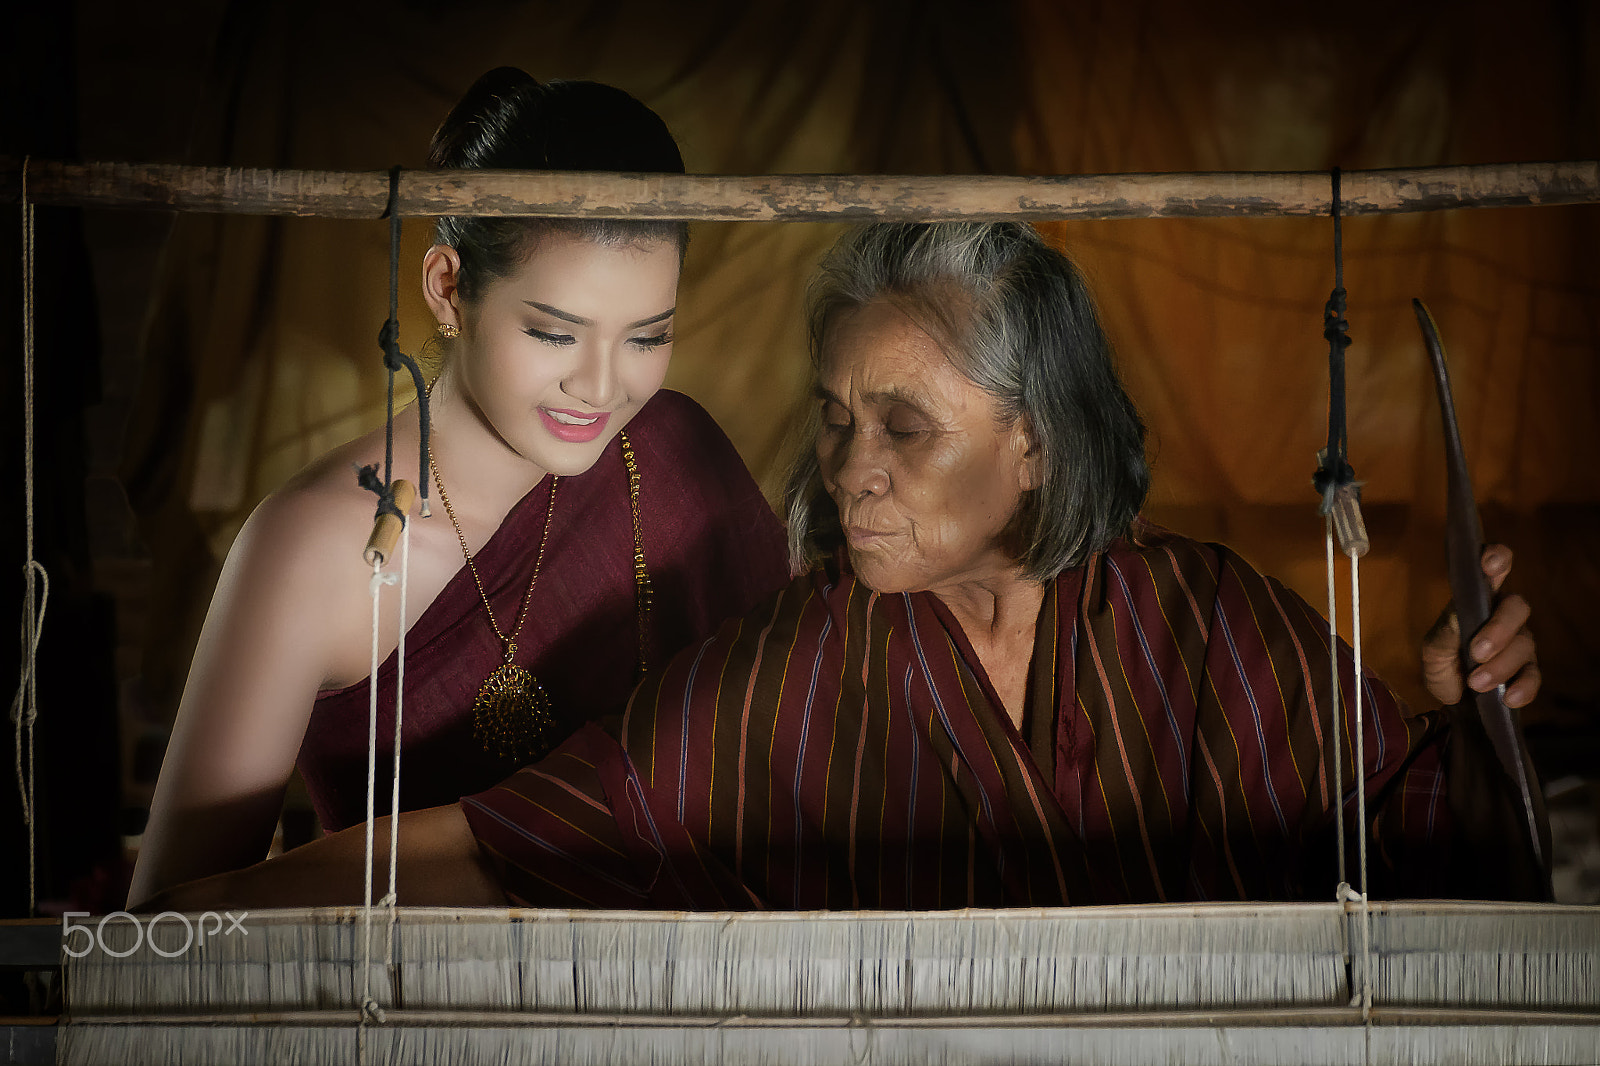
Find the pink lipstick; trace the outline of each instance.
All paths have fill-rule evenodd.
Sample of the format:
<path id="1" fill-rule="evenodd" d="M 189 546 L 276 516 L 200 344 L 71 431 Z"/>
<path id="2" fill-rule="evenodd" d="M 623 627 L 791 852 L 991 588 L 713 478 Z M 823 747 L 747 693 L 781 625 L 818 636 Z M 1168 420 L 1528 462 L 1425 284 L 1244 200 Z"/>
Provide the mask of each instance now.
<path id="1" fill-rule="evenodd" d="M 578 411 L 539 407 L 538 413 L 547 431 L 560 440 L 570 443 L 585 443 L 595 440 L 604 432 L 609 420 L 609 413 L 598 413 L 588 414 Z"/>

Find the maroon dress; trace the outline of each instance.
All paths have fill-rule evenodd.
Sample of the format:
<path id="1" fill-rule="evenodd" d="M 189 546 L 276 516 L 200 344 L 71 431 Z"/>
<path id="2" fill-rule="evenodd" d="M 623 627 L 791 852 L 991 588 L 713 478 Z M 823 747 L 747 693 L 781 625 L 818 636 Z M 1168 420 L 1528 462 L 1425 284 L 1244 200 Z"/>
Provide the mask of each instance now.
<path id="1" fill-rule="evenodd" d="M 663 666 L 679 648 L 705 638 L 723 618 L 740 616 L 788 580 L 784 531 L 729 441 L 709 415 L 690 398 L 663 389 L 627 425 L 641 475 L 640 506 L 644 549 L 654 589 L 648 653 L 650 663 Z M 639 642 L 633 563 L 634 536 L 620 443 L 614 439 L 590 471 L 560 481 L 544 559 L 518 644 L 517 662 L 535 673 L 567 729 L 620 711 L 636 682 Z M 504 661 L 504 647 L 490 624 L 471 574 L 464 564 L 408 631 L 401 806 L 407 810 L 447 804 L 496 784 L 518 768 L 514 762 L 487 751 L 473 733 L 473 700 L 486 677 Z M 369 683 L 319 693 L 296 763 L 325 829 L 335 831 L 365 818 Z M 549 477 L 520 501 L 474 559 L 497 618 L 509 628 L 528 587 L 548 511 Z M 397 658 L 392 653 L 379 669 L 378 763 L 383 779 L 381 809 L 387 810 Z"/>
<path id="2" fill-rule="evenodd" d="M 1387 896 L 1479 893 L 1482 878 L 1450 879 L 1451 821 L 1443 758 L 1447 733 L 1432 715 L 1412 716 L 1378 678 L 1365 674 L 1364 765 L 1354 762 L 1354 659 L 1339 649 L 1342 794 L 1334 770 L 1326 625 L 1304 601 L 1227 549 L 1142 526 L 1138 543 L 1123 541 L 1058 577 L 1039 612 L 1023 728 L 1014 727 L 958 622 L 933 592 L 877 594 L 839 563 L 812 572 L 657 672 L 637 690 L 617 737 L 586 726 L 543 761 L 460 803 L 513 906 L 674 909 L 904 909 L 1331 898 L 1335 887 L 1333 813 L 1342 801 L 1353 828 L 1357 788 L 1369 794 L 1374 885 Z"/>

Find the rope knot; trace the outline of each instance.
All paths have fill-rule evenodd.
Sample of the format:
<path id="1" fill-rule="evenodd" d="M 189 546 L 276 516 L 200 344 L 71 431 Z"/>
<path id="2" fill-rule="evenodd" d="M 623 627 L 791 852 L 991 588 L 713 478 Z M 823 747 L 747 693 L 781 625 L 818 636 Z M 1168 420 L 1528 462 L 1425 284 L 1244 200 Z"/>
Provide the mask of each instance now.
<path id="1" fill-rule="evenodd" d="M 1338 490 L 1355 482 L 1355 472 L 1347 460 L 1348 444 L 1345 354 L 1351 343 L 1346 316 L 1347 292 L 1343 283 L 1343 263 L 1340 171 L 1337 167 L 1332 170 L 1332 197 L 1331 212 L 1334 228 L 1335 284 L 1325 304 L 1323 335 L 1329 346 L 1329 399 L 1327 444 L 1318 454 L 1318 466 L 1312 478 L 1313 487 L 1322 499 L 1318 511 L 1326 517 L 1333 512 L 1335 496 Z"/>
<path id="2" fill-rule="evenodd" d="M 396 319 L 388 318 L 379 329 L 378 343 L 384 354 L 383 362 L 386 369 L 392 372 L 398 372 L 403 369 L 407 369 L 407 361 L 398 348 L 399 325 Z"/>
<path id="3" fill-rule="evenodd" d="M 1346 291 L 1342 288 L 1335 288 L 1325 305 L 1323 336 L 1332 346 L 1336 346 L 1341 354 L 1351 343 L 1351 339 L 1348 335 L 1349 326 L 1346 317 Z"/>
<path id="4" fill-rule="evenodd" d="M 385 484 L 378 475 L 379 468 L 377 464 L 357 467 L 357 479 L 360 486 L 374 493 L 379 498 L 374 518 L 385 513 L 390 514 L 404 521 L 406 517 L 396 504 L 393 483 Z"/>
<path id="5" fill-rule="evenodd" d="M 1341 456 L 1335 463 L 1324 459 L 1314 474 L 1312 480 L 1314 488 L 1323 499 L 1318 512 L 1325 515 L 1331 510 L 1333 496 L 1339 488 L 1355 482 L 1355 473 L 1352 466 Z"/>

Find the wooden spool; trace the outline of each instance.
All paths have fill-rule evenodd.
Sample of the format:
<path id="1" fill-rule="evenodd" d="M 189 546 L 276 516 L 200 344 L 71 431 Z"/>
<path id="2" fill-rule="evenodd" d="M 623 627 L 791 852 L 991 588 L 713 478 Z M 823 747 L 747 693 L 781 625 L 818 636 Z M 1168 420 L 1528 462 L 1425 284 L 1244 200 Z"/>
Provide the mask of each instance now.
<path id="1" fill-rule="evenodd" d="M 363 552 L 363 557 L 368 565 L 384 566 L 390 559 L 403 528 L 403 520 L 389 512 L 380 512 L 376 517 L 373 528 Z M 404 514 L 409 515 L 415 507 L 419 494 L 414 484 L 404 479 L 396 479 L 393 484 L 396 507 Z"/>

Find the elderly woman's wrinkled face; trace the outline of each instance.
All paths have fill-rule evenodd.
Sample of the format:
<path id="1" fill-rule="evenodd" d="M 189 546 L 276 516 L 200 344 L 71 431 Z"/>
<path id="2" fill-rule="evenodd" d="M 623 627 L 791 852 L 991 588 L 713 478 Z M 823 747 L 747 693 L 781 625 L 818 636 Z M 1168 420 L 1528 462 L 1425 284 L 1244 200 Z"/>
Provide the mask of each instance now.
<path id="1" fill-rule="evenodd" d="M 840 316 L 830 326 L 823 345 L 818 388 L 823 417 L 817 445 L 824 485 L 836 503 L 855 574 L 879 592 L 951 589 L 1012 574 L 1018 566 L 1001 537 L 1018 507 L 1023 491 L 1036 487 L 1037 467 L 1023 423 L 1005 426 L 998 421 L 993 398 L 957 371 L 940 345 L 893 304 L 881 300 Z"/>

